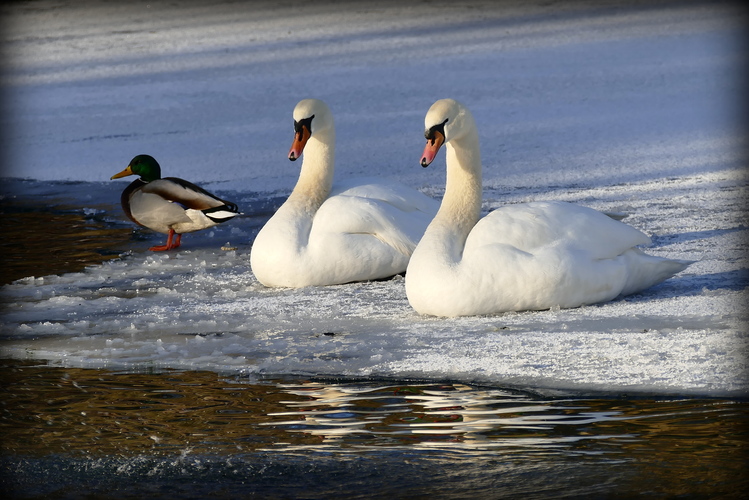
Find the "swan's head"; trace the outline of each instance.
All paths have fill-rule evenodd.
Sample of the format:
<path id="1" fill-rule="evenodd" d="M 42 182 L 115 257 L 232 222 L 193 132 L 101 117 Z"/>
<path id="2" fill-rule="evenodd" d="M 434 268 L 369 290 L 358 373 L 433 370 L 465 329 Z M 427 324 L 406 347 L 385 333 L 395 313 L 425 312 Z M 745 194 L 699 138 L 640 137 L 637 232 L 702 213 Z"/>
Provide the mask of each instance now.
<path id="1" fill-rule="evenodd" d="M 465 106 L 452 99 L 442 99 L 434 103 L 430 108 L 425 117 L 425 138 L 428 140 L 421 159 L 421 166 L 426 167 L 433 161 L 442 145 L 452 140 L 460 139 L 465 134 L 475 128 L 475 123 L 471 114 Z"/>
<path id="2" fill-rule="evenodd" d="M 300 157 L 308 140 L 313 136 L 321 134 L 333 129 L 333 121 L 332 114 L 328 106 L 323 101 L 316 99 L 304 99 L 297 104 L 293 113 L 295 135 L 288 157 L 292 162 Z"/>

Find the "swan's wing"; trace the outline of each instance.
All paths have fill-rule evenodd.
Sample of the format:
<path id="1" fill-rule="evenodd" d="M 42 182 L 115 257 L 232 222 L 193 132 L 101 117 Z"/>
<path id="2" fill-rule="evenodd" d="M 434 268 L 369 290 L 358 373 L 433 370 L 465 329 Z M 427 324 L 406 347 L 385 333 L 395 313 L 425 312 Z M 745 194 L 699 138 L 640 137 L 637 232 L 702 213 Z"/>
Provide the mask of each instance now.
<path id="1" fill-rule="evenodd" d="M 330 196 L 342 195 L 377 200 L 387 203 L 403 212 L 419 211 L 428 214 L 433 218 L 439 207 L 438 201 L 418 191 L 403 185 L 384 179 L 356 178 L 339 182 L 333 186 Z"/>
<path id="2" fill-rule="evenodd" d="M 310 236 L 310 241 L 324 239 L 324 234 L 342 234 L 370 236 L 370 240 L 357 238 L 358 244 L 365 245 L 383 244 L 408 257 L 410 256 L 432 218 L 432 214 L 420 211 L 408 204 L 409 211 L 402 210 L 390 200 L 386 201 L 376 198 L 354 196 L 347 192 L 327 198 L 316 214 Z"/>
<path id="3" fill-rule="evenodd" d="M 573 204 L 561 202 L 534 202 L 501 207 L 480 220 L 470 234 L 466 245 L 475 247 L 499 243 L 511 245 L 525 252 L 533 253 L 544 247 L 561 244 L 584 250 L 594 259 L 614 258 L 634 246 L 650 244 L 650 237 L 633 227 L 611 218 L 600 212 Z"/>

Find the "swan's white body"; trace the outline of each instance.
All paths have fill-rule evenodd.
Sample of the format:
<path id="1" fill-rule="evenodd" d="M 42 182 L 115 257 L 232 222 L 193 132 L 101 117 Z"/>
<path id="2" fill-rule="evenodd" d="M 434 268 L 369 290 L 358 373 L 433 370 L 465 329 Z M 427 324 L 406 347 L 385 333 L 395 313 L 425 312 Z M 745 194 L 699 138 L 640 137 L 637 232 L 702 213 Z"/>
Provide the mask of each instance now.
<path id="1" fill-rule="evenodd" d="M 438 202 L 413 189 L 380 180 L 358 179 L 333 185 L 335 134 L 332 117 L 326 105 L 319 100 L 305 99 L 297 105 L 294 112 L 295 123 L 300 124 L 306 120 L 306 138 L 300 143 L 295 141 L 289 158 L 296 159 L 304 149 L 304 158 L 298 182 L 287 200 L 260 231 L 253 244 L 251 252 L 251 266 L 254 274 L 263 285 L 275 287 L 299 287 L 336 284 L 385 278 L 404 272 L 411 254 L 438 207 Z M 303 130 L 299 128 L 300 139 Z"/>
<path id="2" fill-rule="evenodd" d="M 691 262 L 649 256 L 634 246 L 650 243 L 650 238 L 638 230 L 592 209 L 561 202 L 537 202 L 504 206 L 480 219 L 482 190 L 481 165 L 477 130 L 470 112 L 456 101 L 446 99 L 435 103 L 430 109 L 425 120 L 428 136 L 432 132 L 432 144 L 428 142 L 422 165 L 430 164 L 443 141 L 446 145 L 447 183 L 441 207 L 412 255 L 406 274 L 406 289 L 409 303 L 418 313 L 442 316 L 460 316 L 578 306 L 611 300 L 618 296 L 638 292 L 662 281 L 687 267 Z"/>

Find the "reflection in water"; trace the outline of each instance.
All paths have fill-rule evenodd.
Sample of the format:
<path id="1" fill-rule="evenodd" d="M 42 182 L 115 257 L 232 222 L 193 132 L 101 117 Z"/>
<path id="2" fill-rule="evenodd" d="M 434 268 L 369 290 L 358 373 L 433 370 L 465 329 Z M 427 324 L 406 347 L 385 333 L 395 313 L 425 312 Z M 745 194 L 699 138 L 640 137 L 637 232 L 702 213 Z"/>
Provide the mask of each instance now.
<path id="1" fill-rule="evenodd" d="M 502 477 L 523 477 L 525 494 L 550 481 L 558 488 L 576 486 L 578 495 L 593 495 L 608 491 L 646 491 L 667 495 L 737 493 L 748 486 L 744 473 L 749 403 L 731 400 L 543 398 L 527 392 L 452 384 L 416 384 L 363 382 L 333 383 L 299 380 L 252 381 L 204 372 L 116 373 L 100 370 L 52 368 L 6 360 L 1 369 L 0 431 L 4 485 L 18 492 L 41 487 L 39 477 L 45 478 L 45 495 L 57 483 L 81 481 L 96 471 L 106 471 L 106 480 L 155 481 L 165 487 L 200 475 L 202 482 L 225 484 L 231 474 L 254 478 L 253 484 L 267 492 L 300 481 L 311 498 L 310 482 L 321 487 L 328 479 L 341 488 L 341 474 L 350 474 L 351 488 L 375 478 L 385 470 L 401 478 L 388 486 L 400 491 L 414 484 L 465 491 L 466 476 L 482 485 L 494 484 Z M 289 479 L 285 468 L 308 467 L 311 477 Z M 258 473 L 258 463 L 278 468 L 273 475 Z M 521 493 L 514 480 L 502 492 Z M 447 477 L 463 479 L 449 487 L 442 483 Z M 378 458 L 361 464 L 359 457 Z"/>
<path id="2" fill-rule="evenodd" d="M 459 384 L 446 385 L 372 386 L 309 383 L 299 386 L 282 386 L 288 393 L 307 398 L 303 401 L 283 401 L 287 406 L 297 410 L 269 414 L 273 417 L 280 416 L 294 417 L 294 421 L 268 422 L 263 425 L 285 425 L 289 430 L 322 437 L 323 444 L 353 442 L 362 445 L 381 445 L 380 441 L 392 445 L 405 444 L 419 447 L 477 451 L 504 448 L 534 448 L 550 450 L 586 439 L 632 438 L 630 435 L 589 435 L 575 431 L 569 435 L 562 426 L 574 426 L 578 429 L 598 423 L 617 420 L 621 412 L 595 411 L 577 401 L 560 400 L 553 403 L 516 392 L 477 388 Z"/>

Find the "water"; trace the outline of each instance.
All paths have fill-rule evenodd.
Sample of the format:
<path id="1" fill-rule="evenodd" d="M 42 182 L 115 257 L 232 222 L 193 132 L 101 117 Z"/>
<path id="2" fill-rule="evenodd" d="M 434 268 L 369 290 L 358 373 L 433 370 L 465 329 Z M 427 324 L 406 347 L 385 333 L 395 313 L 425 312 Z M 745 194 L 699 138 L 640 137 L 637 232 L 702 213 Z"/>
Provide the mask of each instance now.
<path id="1" fill-rule="evenodd" d="M 342 0 L 332 8 L 309 1 L 289 9 L 281 3 L 194 2 L 7 2 L 3 86 L 6 173 L 42 181 L 0 180 L 2 277 L 3 310 L 0 332 L 0 491 L 7 498 L 480 498 L 743 497 L 747 488 L 747 317 L 745 305 L 749 287 L 744 124 L 745 11 L 712 2 L 433 2 L 425 5 L 381 1 L 373 9 Z M 341 176 L 379 174 L 441 196 L 445 172 L 419 167 L 424 113 L 435 98 L 454 97 L 469 103 L 480 125 L 486 211 L 506 203 L 557 199 L 630 215 L 625 220 L 655 237 L 649 253 L 698 261 L 687 271 L 642 295 L 586 308 L 450 320 L 417 317 L 406 303 L 401 280 L 300 291 L 266 290 L 252 278 L 246 258 L 255 232 L 293 185 L 299 165 L 287 161 L 293 105 L 303 97 L 322 97 L 335 108 Z M 154 256 L 146 249 L 165 240 L 126 221 L 116 203 L 127 181 L 105 181 L 137 153 L 155 154 L 168 174 L 187 178 L 239 204 L 245 214 L 218 228 L 185 236 L 180 252 Z"/>
<path id="2" fill-rule="evenodd" d="M 275 498 L 592 498 L 629 496 L 738 498 L 749 486 L 746 473 L 749 403 L 744 399 L 607 394 L 580 396 L 526 387 L 492 387 L 446 381 L 253 375 L 200 370 L 169 370 L 143 366 L 125 371 L 53 366 L 43 360 L 3 359 L 0 421 L 2 489 L 10 498 L 223 498 L 236 497 Z M 4 197 L 4 222 L 14 221 L 3 250 L 23 248 L 18 257 L 4 260 L 3 278 L 6 283 L 33 270 L 34 275 L 80 271 L 84 267 L 116 258 L 125 250 L 141 252 L 163 236 L 131 227 L 114 204 L 101 200 L 116 199 L 116 189 L 100 193 L 83 209 L 62 194 L 58 200 L 50 195 L 50 188 L 32 183 L 19 190 L 25 195 Z M 251 237 L 278 200 L 264 199 L 236 224 Z M 211 240 L 206 234 L 187 235 L 184 244 L 199 247 Z M 46 194 L 41 205 L 31 196 L 38 187 Z M 61 192 L 82 188 L 61 185 Z"/>
<path id="3" fill-rule="evenodd" d="M 281 498 L 424 498 L 593 497 L 628 496 L 635 492 L 653 496 L 737 496 L 748 484 L 744 468 L 749 404 L 742 401 L 717 399 L 647 398 L 549 398 L 527 391 L 430 382 L 285 379 L 259 380 L 199 371 L 172 371 L 140 373 L 58 368 L 5 360 L 3 364 L 2 445 L 5 488 L 19 497 L 78 498 L 83 490 L 92 498 L 137 498 L 145 495 L 190 498 L 251 496 Z"/>

